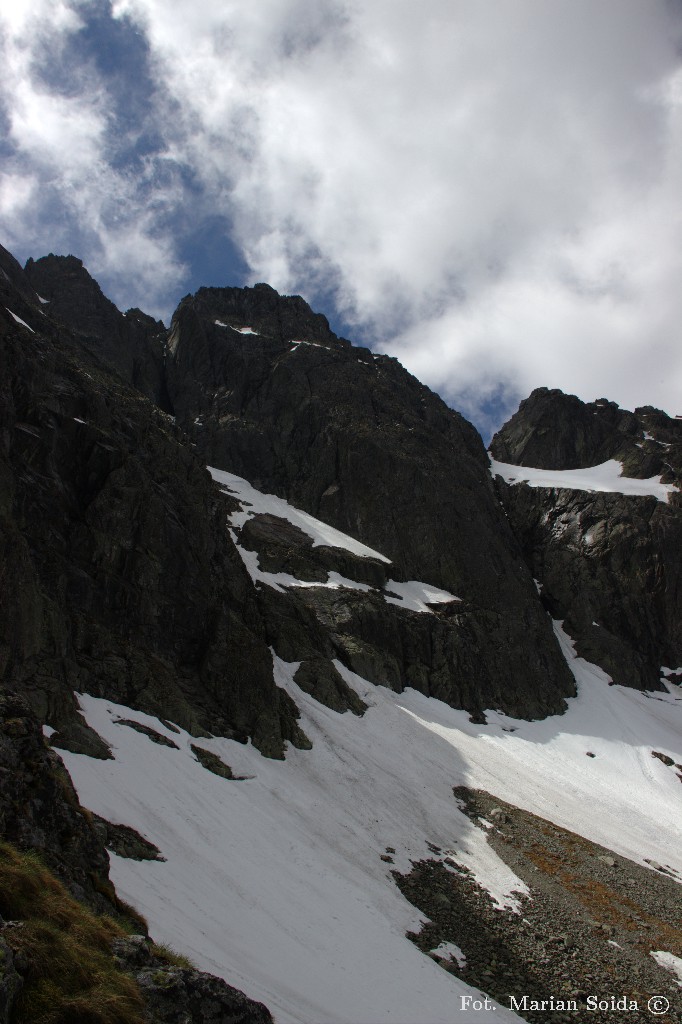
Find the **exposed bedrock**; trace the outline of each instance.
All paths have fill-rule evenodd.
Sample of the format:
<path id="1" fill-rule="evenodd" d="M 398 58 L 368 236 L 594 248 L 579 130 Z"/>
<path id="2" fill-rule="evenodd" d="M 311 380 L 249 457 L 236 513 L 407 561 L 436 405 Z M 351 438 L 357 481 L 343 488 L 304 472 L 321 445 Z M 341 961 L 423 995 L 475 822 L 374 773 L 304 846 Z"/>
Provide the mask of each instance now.
<path id="1" fill-rule="evenodd" d="M 461 597 L 467 626 L 449 632 L 453 679 L 465 670 L 470 676 L 442 690 L 474 712 L 492 706 L 533 717 L 561 710 L 574 686 L 519 548 L 495 494 L 483 445 L 475 429 L 393 360 L 337 339 L 300 298 L 282 298 L 264 285 L 251 289 L 204 289 L 181 302 L 170 331 L 167 389 L 180 426 L 188 431 L 206 463 L 234 472 L 357 538 L 393 560 L 394 578 L 423 580 Z M 380 636 L 386 631 L 372 620 Z"/>
<path id="2" fill-rule="evenodd" d="M 6 274 L 0 281 L 0 363 L 0 551 L 4 571 L 0 580 L 0 683 L 26 695 L 38 716 L 57 730 L 54 742 L 90 754 L 103 747 L 78 716 L 73 691 L 87 691 L 172 719 L 196 734 L 211 732 L 252 739 L 264 753 L 282 757 L 285 739 L 299 739 L 293 703 L 274 683 L 271 660 L 253 586 L 225 526 L 226 507 L 200 460 L 166 414 L 93 357 L 61 320 L 28 304 L 20 307 L 31 330 L 6 312 L 25 300 Z"/>
<path id="3" fill-rule="evenodd" d="M 563 618 L 580 654 L 601 666 L 618 683 L 645 689 L 659 689 L 661 665 L 674 669 L 682 664 L 682 496 L 673 492 L 667 504 L 651 497 L 505 484 L 498 478 L 498 490 L 532 575 L 542 584 L 542 599 L 555 618 Z M 682 422 L 650 407 L 630 413 L 602 400 L 589 404 L 557 391 L 537 390 L 493 439 L 490 450 L 497 460 L 552 469 L 594 465 L 612 457 L 623 462 L 623 475 L 644 478 L 657 474 L 669 482 L 682 480 Z"/>

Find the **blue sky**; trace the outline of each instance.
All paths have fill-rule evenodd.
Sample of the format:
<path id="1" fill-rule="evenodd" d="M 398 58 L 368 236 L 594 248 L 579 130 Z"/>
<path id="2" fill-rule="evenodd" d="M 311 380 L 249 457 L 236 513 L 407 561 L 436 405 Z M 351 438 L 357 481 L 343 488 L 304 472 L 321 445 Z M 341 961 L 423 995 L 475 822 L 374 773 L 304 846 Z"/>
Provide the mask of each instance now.
<path id="1" fill-rule="evenodd" d="M 487 433 L 535 386 L 559 387 L 589 400 L 604 395 L 629 408 L 646 403 L 681 412 L 682 232 L 682 8 L 676 0 L 420 0 L 317 0 L 177 0 L 172 6 L 157 0 L 25 0 L 0 12 L 0 241 L 21 260 L 51 251 L 77 254 L 120 308 L 138 305 L 167 321 L 181 296 L 203 285 L 269 283 L 283 292 L 303 294 L 345 337 L 391 353 Z"/>

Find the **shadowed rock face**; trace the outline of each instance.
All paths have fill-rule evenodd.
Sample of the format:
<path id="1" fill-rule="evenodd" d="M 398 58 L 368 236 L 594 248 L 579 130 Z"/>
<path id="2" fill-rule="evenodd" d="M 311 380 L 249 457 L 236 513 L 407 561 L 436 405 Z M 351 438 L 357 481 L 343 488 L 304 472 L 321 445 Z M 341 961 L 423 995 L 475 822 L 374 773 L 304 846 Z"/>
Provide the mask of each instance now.
<path id="1" fill-rule="evenodd" d="M 106 297 L 78 258 L 71 256 L 64 257 L 51 254 L 36 261 L 29 260 L 25 269 L 25 279 L 46 303 L 41 303 L 41 307 L 49 316 L 63 321 L 70 331 L 77 334 L 79 343 L 100 361 L 115 371 L 124 379 L 168 412 L 167 401 L 163 381 L 163 349 L 165 338 L 165 325 L 137 309 L 130 309 L 125 315 Z"/>
<path id="2" fill-rule="evenodd" d="M 500 494 L 531 571 L 543 586 L 542 597 L 554 616 L 565 619 L 568 632 L 576 639 L 578 653 L 602 666 L 617 683 L 645 689 L 660 689 L 660 665 L 676 668 L 682 663 L 682 497 L 674 493 L 667 504 L 653 498 L 504 484 L 498 480 Z M 490 451 L 498 460 L 550 469 L 565 469 L 594 465 L 614 457 L 623 463 L 623 475 L 641 478 L 660 475 L 666 483 L 682 481 L 682 422 L 648 406 L 631 413 L 603 401 L 588 404 L 558 391 L 535 390 L 493 440 Z"/>
<path id="3" fill-rule="evenodd" d="M 111 913 L 113 905 L 101 894 L 111 888 L 108 880 L 109 858 L 90 819 L 81 807 L 70 779 L 57 755 L 49 749 L 43 737 L 40 725 L 24 699 L 15 694 L 0 694 L 0 837 L 21 849 L 38 851 L 45 862 L 75 895 L 97 910 Z"/>
<path id="4" fill-rule="evenodd" d="M 331 334 L 325 320 L 313 314 L 300 298 L 282 298 L 264 285 L 251 289 L 205 289 L 182 301 L 171 326 L 167 369 L 168 391 L 179 425 L 190 434 L 205 462 L 246 477 L 257 487 L 277 494 L 392 558 L 391 572 L 399 579 L 420 579 L 462 597 L 462 618 L 451 625 L 447 647 L 453 656 L 453 686 L 440 688 L 445 699 L 478 713 L 491 705 L 533 717 L 560 710 L 573 685 L 520 552 L 495 495 L 483 446 L 474 428 L 390 358 L 353 346 Z M 363 617 L 377 619 L 368 605 Z"/>
<path id="5" fill-rule="evenodd" d="M 537 492 L 504 489 L 512 530 L 495 493 L 482 444 L 474 429 L 392 359 L 349 345 L 298 297 L 282 297 L 266 285 L 242 289 L 202 289 L 179 304 L 161 360 L 159 324 L 135 310 L 123 317 L 75 258 L 49 256 L 28 265 L 25 275 L 6 253 L 2 282 L 38 331 L 30 351 L 19 338 L 26 330 L 11 321 L 6 340 L 14 366 L 6 419 L 24 424 L 12 433 L 11 493 L 19 480 L 23 527 L 17 531 L 16 495 L 8 521 L 8 557 L 23 582 L 5 625 L 7 660 L 32 666 L 30 692 L 41 714 L 50 714 L 64 744 L 93 751 L 97 743 L 74 716 L 70 691 L 82 687 L 174 718 L 192 729 L 253 737 L 264 752 L 281 754 L 283 739 L 305 744 L 291 700 L 273 687 L 267 642 L 283 657 L 320 664 L 336 657 L 358 672 L 400 690 L 408 684 L 479 716 L 490 706 L 529 718 L 559 711 L 574 687 L 531 578 L 543 579 L 545 605 L 579 635 L 581 651 L 633 686 L 657 686 L 655 664 L 675 662 L 679 614 L 674 600 L 676 515 L 648 500 L 617 499 L 610 509 L 562 508 L 548 518 Z M 679 425 L 654 409 L 623 412 L 603 399 L 587 407 L 577 399 L 543 389 L 532 395 L 493 442 L 495 457 L 569 468 L 620 456 L 635 475 L 678 474 Z M 202 468 L 207 463 L 238 473 L 379 550 L 393 560 L 390 566 L 312 547 L 290 527 L 259 516 L 241 529 L 240 544 L 258 552 L 261 568 L 322 583 L 331 569 L 373 588 L 369 593 L 309 589 L 285 596 L 255 591 L 224 528 L 226 509 Z M 389 607 L 379 594 L 387 579 L 418 579 L 459 596 L 457 605 L 429 616 Z M 587 552 L 565 528 L 558 543 L 557 517 L 583 523 L 592 540 Z M 600 514 L 619 528 L 599 531 Z M 44 636 L 54 637 L 46 657 Z M 159 407 L 173 410 L 175 424 Z"/>
<path id="6" fill-rule="evenodd" d="M 0 555 L 4 571 L 0 584 L 0 682 L 24 693 L 39 716 L 59 731 L 54 741 L 75 750 L 108 756 L 77 714 L 73 691 L 88 691 L 174 720 L 195 733 L 217 732 L 254 741 L 267 755 L 282 756 L 284 739 L 299 740 L 294 703 L 273 684 L 271 659 L 251 582 L 225 528 L 225 507 L 205 469 L 165 413 L 91 357 L 80 333 L 25 299 L 31 288 L 22 293 L 7 276 L 0 278 L 0 532 Z M 27 321 L 33 332 L 8 315 L 5 306 Z"/>
<path id="7" fill-rule="evenodd" d="M 556 389 L 538 388 L 520 405 L 519 409 L 492 439 L 489 451 L 496 460 L 516 465 L 559 470 L 575 469 L 598 465 L 612 458 L 623 462 L 625 475 L 641 479 L 660 475 L 664 482 L 682 482 L 682 420 L 677 420 L 652 407 L 641 407 L 632 412 L 620 409 L 616 403 L 602 398 L 589 404 Z"/>
<path id="8" fill-rule="evenodd" d="M 0 245 L 0 287 L 4 298 L 18 300 L 21 307 L 13 310 L 19 315 L 26 311 L 33 311 L 39 303 L 39 298 L 20 265 L 12 255 Z"/>

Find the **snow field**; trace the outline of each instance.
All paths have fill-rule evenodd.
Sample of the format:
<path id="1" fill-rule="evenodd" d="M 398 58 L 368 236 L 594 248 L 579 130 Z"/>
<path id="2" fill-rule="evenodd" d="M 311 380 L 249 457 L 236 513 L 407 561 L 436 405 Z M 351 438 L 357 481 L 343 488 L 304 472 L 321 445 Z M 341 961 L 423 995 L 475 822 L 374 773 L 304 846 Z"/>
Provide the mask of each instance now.
<path id="1" fill-rule="evenodd" d="M 17 323 L 27 328 L 32 334 L 36 332 L 21 318 L 7 307 L 5 307 L 7 311 Z"/>
<path id="2" fill-rule="evenodd" d="M 273 655 L 275 679 L 295 699 L 312 751 L 288 750 L 285 762 L 264 759 L 253 746 L 222 738 L 200 739 L 199 744 L 217 753 L 244 781 L 227 781 L 204 770 L 190 750 L 191 736 L 171 731 L 153 717 L 85 694 L 79 697 L 84 718 L 111 746 L 116 760 L 106 762 L 60 750 L 83 804 L 110 821 L 132 826 L 159 847 L 167 862 L 136 862 L 113 855 L 111 875 L 118 892 L 149 918 L 152 934 L 268 1006 L 279 1024 L 405 1024 L 451 1022 L 509 1021 L 519 1019 L 509 1010 L 461 1012 L 461 998 L 475 992 L 418 951 L 404 934 L 420 927 L 421 916 L 399 893 L 390 871 L 409 871 L 412 861 L 432 857 L 429 842 L 470 870 L 499 906 L 517 910 L 526 887 L 487 844 L 486 836 L 458 808 L 451 789 L 459 784 L 483 789 L 638 862 L 656 861 L 682 878 L 682 790 L 676 772 L 651 756 L 654 749 L 682 763 L 682 693 L 670 683 L 666 693 L 648 694 L 612 685 L 604 672 L 576 656 L 570 639 L 556 622 L 556 635 L 577 682 L 578 696 L 569 700 L 567 713 L 530 723 L 489 710 L 485 727 L 469 722 L 469 715 L 410 689 L 401 694 L 368 683 L 336 661 L 337 669 L 369 706 L 363 717 L 334 712 L 300 690 L 293 680 L 298 663 L 286 664 Z M 230 520 L 235 530 L 256 513 L 268 512 L 294 523 L 317 543 L 343 547 L 363 557 L 387 558 L 272 495 L 263 495 L 238 476 L 212 469 L 212 476 L 243 504 Z M 422 583 L 388 581 L 385 599 L 427 613 L 431 604 L 459 599 Z M 284 573 L 261 573 L 255 552 L 240 551 L 255 581 L 280 588 L 308 585 Z M 114 720 L 131 718 L 170 737 L 181 749 L 166 748 Z M 330 572 L 326 586 L 367 587 Z M 396 849 L 392 866 L 381 860 L 388 846 Z M 451 943 L 442 953 L 457 956 L 459 949 Z"/>
<path id="3" fill-rule="evenodd" d="M 492 865 L 491 877 L 501 890 L 521 885 L 487 848 L 484 837 L 458 810 L 450 790 L 457 773 L 432 775 L 441 759 L 455 761 L 444 745 L 413 724 L 389 691 L 378 691 L 380 697 L 363 719 L 333 712 L 302 693 L 291 679 L 297 666 L 276 661 L 276 679 L 297 697 L 306 731 L 315 744 L 311 752 L 289 750 L 285 763 L 264 759 L 254 748 L 223 739 L 198 741 L 221 756 L 238 774 L 255 776 L 244 782 L 227 782 L 202 769 L 189 750 L 190 736 L 172 733 L 151 717 L 93 697 L 79 697 L 85 718 L 113 747 L 116 761 L 99 761 L 66 752 L 62 754 L 84 804 L 110 820 L 131 825 L 160 847 L 168 862 L 135 862 L 112 855 L 111 875 L 118 892 L 148 916 L 153 936 L 190 956 L 202 968 L 216 973 L 270 1007 L 279 1024 L 403 1022 L 468 1020 L 456 1012 L 462 995 L 477 993 L 441 969 L 405 938 L 405 931 L 418 928 L 422 917 L 400 894 L 380 856 L 388 844 L 397 848 L 396 867 L 408 869 L 410 860 L 429 856 L 426 839 L 448 846 L 456 835 L 471 860 Z M 114 720 L 122 715 L 152 726 L 182 746 L 180 751 L 162 747 Z M 517 1018 L 500 1007 L 494 1017 L 502 1022 Z M 415 734 L 422 734 L 424 742 L 414 745 Z M 375 688 L 360 682 L 361 693 Z"/>
<path id="4" fill-rule="evenodd" d="M 258 553 L 244 548 L 240 545 L 236 531 L 256 514 L 268 513 L 286 520 L 299 528 L 313 540 L 313 546 L 324 545 L 342 548 L 362 557 L 373 557 L 390 565 L 390 560 L 378 552 L 291 505 L 275 495 L 267 495 L 257 490 L 244 479 L 223 471 L 208 467 L 213 479 L 221 485 L 224 491 L 237 498 L 242 504 L 242 508 L 230 516 L 231 536 L 254 583 L 268 585 L 281 592 L 290 587 L 323 587 L 331 589 L 347 588 L 366 592 L 375 589 L 365 584 L 351 580 L 331 571 L 325 583 L 301 581 L 287 573 L 270 573 L 260 569 Z M 389 579 L 382 595 L 386 602 L 420 613 L 432 613 L 430 606 L 462 600 L 448 592 L 420 581 L 399 582 Z"/>
<path id="5" fill-rule="evenodd" d="M 260 333 L 249 327 L 236 327 L 227 324 L 215 318 L 214 324 L 221 327 L 229 328 L 240 334 L 245 335 L 257 335 Z"/>
<path id="6" fill-rule="evenodd" d="M 493 476 L 500 475 L 508 484 L 517 484 L 524 483 L 532 487 L 563 488 L 597 492 L 611 492 L 637 496 L 650 495 L 663 502 L 667 502 L 670 494 L 677 490 L 673 484 L 663 484 L 658 476 L 643 480 L 622 476 L 622 464 L 614 459 L 593 467 L 571 470 L 547 470 L 502 463 L 490 458 L 490 471 Z"/>
<path id="7" fill-rule="evenodd" d="M 374 558 L 389 564 L 390 560 L 378 552 L 291 505 L 283 499 L 276 496 L 260 492 L 245 480 L 231 473 L 208 467 L 211 476 L 228 493 L 234 496 L 243 504 L 242 511 L 235 513 L 231 518 L 231 525 L 235 528 L 240 528 L 250 518 L 257 514 L 268 513 L 288 521 L 312 538 L 314 546 L 324 545 L 342 548 L 362 557 Z"/>
<path id="8" fill-rule="evenodd" d="M 648 857 L 682 873 L 682 794 L 676 774 L 650 755 L 653 748 L 681 760 L 682 700 L 671 693 L 651 696 L 611 685 L 602 671 L 577 657 L 558 623 L 557 633 L 580 688 L 565 714 L 530 724 L 490 711 L 487 726 L 470 724 L 467 714 L 410 690 L 399 695 L 368 683 L 337 663 L 340 672 L 370 706 L 363 718 L 331 711 L 301 691 L 292 680 L 297 666 L 275 659 L 276 682 L 292 694 L 302 712 L 301 725 L 313 742 L 313 751 L 288 750 L 285 762 L 264 760 L 253 747 L 225 739 L 199 740 L 249 781 L 230 783 L 203 770 L 189 750 L 190 736 L 172 733 L 151 717 L 96 698 L 80 696 L 84 717 L 113 748 L 116 761 L 99 761 L 62 751 L 84 805 L 113 821 L 131 825 L 160 847 L 168 863 L 133 862 L 112 855 L 112 878 L 120 894 L 148 916 L 154 937 L 167 942 L 269 1006 L 280 1024 L 468 1021 L 458 1010 L 461 995 L 472 991 L 417 951 L 403 935 L 419 926 L 420 914 L 401 897 L 380 855 L 394 846 L 396 870 L 409 870 L 410 861 L 432 856 L 425 844 L 431 841 L 471 871 L 501 905 L 514 907 L 525 887 L 488 846 L 485 835 L 458 810 L 451 789 L 459 783 L 482 788 L 641 863 Z M 182 749 L 170 750 L 113 721 L 120 716 L 133 718 L 171 737 Z M 513 1020 L 511 1012 L 498 1008 L 495 1020 Z"/>

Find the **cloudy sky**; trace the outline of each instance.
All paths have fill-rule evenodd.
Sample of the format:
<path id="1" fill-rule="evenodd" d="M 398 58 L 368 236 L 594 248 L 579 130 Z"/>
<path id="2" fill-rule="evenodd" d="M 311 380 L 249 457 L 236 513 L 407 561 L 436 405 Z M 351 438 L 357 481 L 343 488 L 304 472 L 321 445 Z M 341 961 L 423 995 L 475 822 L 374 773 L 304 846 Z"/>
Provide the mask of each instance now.
<path id="1" fill-rule="evenodd" d="M 180 297 L 203 284 L 270 283 L 280 291 L 302 294 L 350 339 L 389 352 L 487 432 L 535 386 L 559 387 L 589 400 L 606 395 L 628 408 L 649 403 L 682 414 L 682 2 L 676 0 L 233 0 L 0 0 L 0 241 L 21 260 L 51 251 L 77 254 L 120 308 L 137 305 L 167 320 Z"/>

